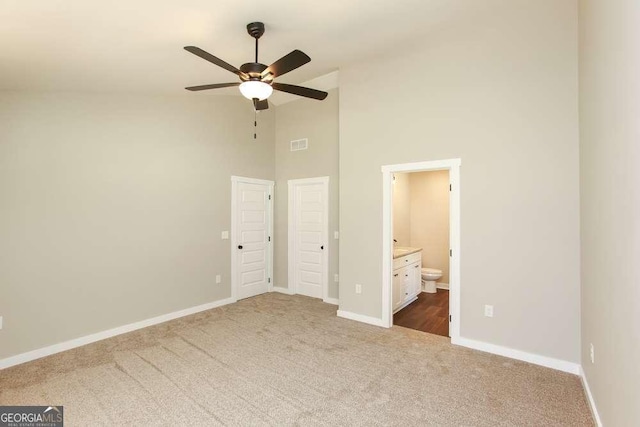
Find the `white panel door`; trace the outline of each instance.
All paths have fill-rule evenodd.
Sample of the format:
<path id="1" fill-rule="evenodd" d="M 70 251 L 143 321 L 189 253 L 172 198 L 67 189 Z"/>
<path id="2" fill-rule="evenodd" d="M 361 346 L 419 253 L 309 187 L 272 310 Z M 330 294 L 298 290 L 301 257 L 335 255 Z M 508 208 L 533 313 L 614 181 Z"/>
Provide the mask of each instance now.
<path id="1" fill-rule="evenodd" d="M 299 294 L 317 298 L 326 298 L 328 249 L 327 244 L 328 224 L 327 220 L 328 210 L 328 181 L 300 180 L 289 189 L 293 192 L 293 206 L 291 219 L 293 223 L 293 259 L 288 260 L 293 263 L 293 289 Z"/>
<path id="2" fill-rule="evenodd" d="M 269 184 L 238 182 L 236 188 L 235 248 L 236 284 L 236 295 L 239 300 L 268 292 L 270 281 L 269 273 L 270 239 L 269 233 L 270 227 L 270 188 Z"/>

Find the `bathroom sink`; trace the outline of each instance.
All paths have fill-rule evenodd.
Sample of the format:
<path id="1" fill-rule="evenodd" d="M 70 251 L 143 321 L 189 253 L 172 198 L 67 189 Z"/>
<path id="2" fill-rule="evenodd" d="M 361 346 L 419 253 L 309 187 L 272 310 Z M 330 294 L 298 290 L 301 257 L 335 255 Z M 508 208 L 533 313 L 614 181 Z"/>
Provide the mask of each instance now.
<path id="1" fill-rule="evenodd" d="M 417 252 L 422 249 L 419 248 L 407 247 L 395 247 L 393 251 L 393 257 L 396 258 L 413 253 Z"/>

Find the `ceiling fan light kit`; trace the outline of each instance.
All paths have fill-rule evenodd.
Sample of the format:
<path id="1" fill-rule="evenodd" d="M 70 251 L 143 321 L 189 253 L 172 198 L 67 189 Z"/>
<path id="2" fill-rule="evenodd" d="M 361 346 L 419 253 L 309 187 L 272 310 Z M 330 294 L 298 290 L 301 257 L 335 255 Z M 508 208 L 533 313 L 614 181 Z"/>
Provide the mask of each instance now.
<path id="1" fill-rule="evenodd" d="M 261 81 L 255 80 L 250 80 L 244 82 L 240 84 L 239 89 L 243 96 L 250 100 L 257 99 L 260 101 L 265 100 L 272 94 L 273 90 L 272 86 L 268 84 Z"/>
<path id="2" fill-rule="evenodd" d="M 201 49 L 194 46 L 185 46 L 185 50 L 235 74 L 239 77 L 240 82 L 230 83 L 211 84 L 187 87 L 186 90 L 197 91 L 238 86 L 243 96 L 253 101 L 255 111 L 262 110 L 269 108 L 267 98 L 272 94 L 273 90 L 277 90 L 312 99 L 323 100 L 328 96 L 327 92 L 299 86 L 275 82 L 274 79 L 298 68 L 307 63 L 312 59 L 300 50 L 295 50 L 268 66 L 258 62 L 258 43 L 265 30 L 263 22 L 254 22 L 247 25 L 247 33 L 255 39 L 255 61 L 243 64 L 239 69 Z"/>

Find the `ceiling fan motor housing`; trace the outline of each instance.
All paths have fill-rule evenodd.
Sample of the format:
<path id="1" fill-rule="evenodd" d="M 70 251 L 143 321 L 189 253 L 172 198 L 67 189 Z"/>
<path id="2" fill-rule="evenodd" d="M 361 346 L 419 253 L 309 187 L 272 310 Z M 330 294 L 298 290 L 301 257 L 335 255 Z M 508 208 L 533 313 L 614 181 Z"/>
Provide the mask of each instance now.
<path id="1" fill-rule="evenodd" d="M 244 73 L 249 76 L 249 79 L 241 78 L 243 81 L 250 80 L 262 80 L 262 73 L 267 67 L 266 65 L 259 63 L 245 63 L 240 67 L 240 71 Z"/>

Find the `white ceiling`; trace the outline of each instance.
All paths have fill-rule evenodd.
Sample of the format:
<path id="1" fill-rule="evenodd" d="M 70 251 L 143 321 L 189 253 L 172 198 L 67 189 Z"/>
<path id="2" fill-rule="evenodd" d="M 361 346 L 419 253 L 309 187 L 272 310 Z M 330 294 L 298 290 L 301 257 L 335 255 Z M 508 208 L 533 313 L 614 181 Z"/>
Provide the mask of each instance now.
<path id="1" fill-rule="evenodd" d="M 236 76 L 183 50 L 183 46 L 195 45 L 238 67 L 253 60 L 254 42 L 246 31 L 246 24 L 253 21 L 263 21 L 267 31 L 260 41 L 260 61 L 267 65 L 296 48 L 308 53 L 312 62 L 280 78 L 280 82 L 298 84 L 361 61 L 365 72 L 366 63 L 377 56 L 416 42 L 427 35 L 431 27 L 445 22 L 454 14 L 468 9 L 473 0 L 327 0 L 314 2 L 298 0 L 186 0 L 180 1 L 142 0 L 1 0 L 0 5 L 0 90 L 31 90 L 165 93 L 185 93 L 184 86 L 236 81 Z M 238 93 L 236 88 L 207 91 L 192 96 Z"/>

